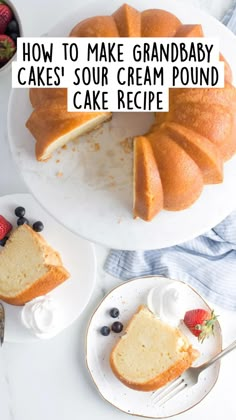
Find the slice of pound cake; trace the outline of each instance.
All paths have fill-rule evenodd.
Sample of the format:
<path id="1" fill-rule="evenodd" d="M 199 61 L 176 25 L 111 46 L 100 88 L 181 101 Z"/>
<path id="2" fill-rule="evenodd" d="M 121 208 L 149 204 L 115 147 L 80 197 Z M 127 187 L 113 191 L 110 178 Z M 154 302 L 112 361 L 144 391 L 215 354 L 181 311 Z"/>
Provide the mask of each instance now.
<path id="1" fill-rule="evenodd" d="M 59 254 L 47 244 L 43 237 L 27 225 L 21 225 L 12 234 L 8 240 L 0 255 L 0 299 L 10 304 L 17 305 L 22 305 L 27 302 L 38 296 L 44 295 L 63 282 L 69 277 L 69 274 L 63 266 L 61 258 Z"/>
<path id="2" fill-rule="evenodd" d="M 120 339 L 113 349 L 110 356 L 110 363 L 112 370 L 118 379 L 127 386 L 134 389 L 142 391 L 151 391 L 159 388 L 176 378 L 192 365 L 193 361 L 199 356 L 199 352 L 192 348 L 188 340 L 178 328 L 174 328 L 163 322 L 159 319 L 145 307 L 141 306 L 131 319 L 126 329 L 125 333 Z"/>

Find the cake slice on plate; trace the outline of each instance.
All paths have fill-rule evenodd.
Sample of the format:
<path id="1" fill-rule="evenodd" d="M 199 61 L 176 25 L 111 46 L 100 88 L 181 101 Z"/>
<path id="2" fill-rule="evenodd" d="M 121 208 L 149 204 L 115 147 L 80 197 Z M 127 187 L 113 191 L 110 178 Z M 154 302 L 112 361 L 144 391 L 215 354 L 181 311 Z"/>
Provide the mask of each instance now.
<path id="1" fill-rule="evenodd" d="M 64 267 L 59 253 L 49 246 L 42 236 L 34 231 L 27 225 L 21 225 L 11 235 L 1 253 L 0 254 L 0 299 L 10 304 L 17 305 L 22 305 L 36 297 L 44 295 L 69 278 L 69 273 Z"/>
<path id="2" fill-rule="evenodd" d="M 187 338 L 178 328 L 174 328 L 158 319 L 148 308 L 141 306 L 131 319 L 125 333 L 118 342 L 113 349 L 110 356 L 110 363 L 112 370 L 118 379 L 127 386 L 134 389 L 142 391 L 150 391 L 155 390 L 165 385 L 176 378 L 189 368 L 199 355 L 198 351 L 192 348 Z"/>

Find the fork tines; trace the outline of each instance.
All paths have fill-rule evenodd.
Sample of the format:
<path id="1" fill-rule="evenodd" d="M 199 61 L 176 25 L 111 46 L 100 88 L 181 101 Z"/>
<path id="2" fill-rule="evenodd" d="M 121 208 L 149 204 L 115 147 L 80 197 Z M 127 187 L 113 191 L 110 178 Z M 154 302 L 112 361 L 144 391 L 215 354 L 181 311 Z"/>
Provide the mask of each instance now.
<path id="1" fill-rule="evenodd" d="M 162 405 L 170 399 L 172 398 L 180 392 L 185 388 L 187 387 L 187 385 L 182 377 L 178 377 L 178 378 L 171 382 L 170 383 L 154 393 L 151 398 L 152 403 L 154 404 L 158 404 Z"/>

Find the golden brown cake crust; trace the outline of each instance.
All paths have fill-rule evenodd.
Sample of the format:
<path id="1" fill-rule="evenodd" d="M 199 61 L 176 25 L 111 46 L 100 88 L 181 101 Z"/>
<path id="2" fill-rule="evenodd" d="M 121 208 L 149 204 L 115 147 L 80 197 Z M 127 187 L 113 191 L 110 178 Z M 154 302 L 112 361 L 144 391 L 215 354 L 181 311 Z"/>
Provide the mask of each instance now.
<path id="1" fill-rule="evenodd" d="M 220 61 L 223 61 L 224 63 L 224 72 L 225 80 L 230 83 L 232 83 L 232 81 L 233 77 L 231 68 L 229 64 L 222 54 L 220 52 L 220 58 L 219 56 Z"/>
<path id="2" fill-rule="evenodd" d="M 200 170 L 194 161 L 190 157 L 178 144 L 174 142 L 164 129 L 159 129 L 161 130 L 148 134 L 147 136 L 152 146 L 154 155 L 157 162 L 162 183 L 164 200 L 164 208 L 168 210 L 176 211 L 185 209 L 193 204 L 200 195 L 203 187 L 203 179 Z"/>
<path id="3" fill-rule="evenodd" d="M 215 104 L 201 103 L 197 102 L 195 103 L 184 101 L 181 104 L 174 101 L 170 105 L 170 109 L 166 116 L 166 121 L 170 122 L 174 122 L 184 126 L 195 131 L 199 134 L 207 138 L 215 144 L 219 151 L 224 161 L 225 161 L 232 157 L 236 150 L 236 137 L 232 136 L 234 129 L 234 115 L 225 107 L 219 104 Z"/>
<path id="4" fill-rule="evenodd" d="M 141 19 L 141 37 L 173 37 L 181 24 L 180 20 L 176 16 L 171 13 L 164 10 L 158 9 L 150 9 L 142 12 Z"/>
<path id="5" fill-rule="evenodd" d="M 35 109 L 30 116 L 26 123 L 26 126 L 29 130 L 36 140 L 35 152 L 37 160 L 43 160 L 48 147 L 61 136 L 65 135 L 80 126 L 87 123 L 100 116 L 104 116 L 108 119 L 111 115 L 110 113 L 102 112 L 68 112 L 66 105 L 62 105 L 58 104 L 54 106 L 51 101 L 48 107 L 41 106 Z"/>
<path id="6" fill-rule="evenodd" d="M 200 103 L 208 105 L 210 107 L 213 105 L 220 105 L 224 107 L 228 108 L 228 112 L 236 113 L 236 89 L 229 83 L 226 80 L 224 88 L 182 88 L 170 89 L 170 107 L 172 108 L 175 104 L 180 105 L 184 102 L 190 104 Z"/>
<path id="7" fill-rule="evenodd" d="M 141 35 L 141 13 L 127 4 L 125 4 L 119 8 L 113 15 L 114 18 L 118 29 L 119 35 L 119 36 L 124 37 L 140 37 Z"/>
<path id="8" fill-rule="evenodd" d="M 130 388 L 141 391 L 154 391 L 161 387 L 165 385 L 169 382 L 175 379 L 186 370 L 190 367 L 194 360 L 199 356 L 198 352 L 196 353 L 191 347 L 188 354 L 188 358 L 181 360 L 173 366 L 171 367 L 162 374 L 160 374 L 153 379 L 147 382 L 142 384 L 128 381 L 122 376 L 119 373 L 114 362 L 112 355 L 111 354 L 110 361 L 110 365 L 112 370 L 115 375 L 122 383 Z"/>
<path id="9" fill-rule="evenodd" d="M 39 296 L 42 296 L 48 293 L 69 278 L 69 274 L 64 267 L 56 266 L 48 267 L 48 272 L 42 277 L 16 296 L 7 297 L 3 295 L 0 295 L 0 299 L 10 304 L 18 306 L 24 305 L 26 303 Z"/>
<path id="10" fill-rule="evenodd" d="M 45 264 L 47 271 L 46 273 L 19 293 L 14 296 L 5 296 L 4 294 L 0 294 L 0 299 L 10 304 L 15 305 L 22 305 L 36 297 L 44 295 L 49 292 L 62 283 L 67 280 L 70 276 L 69 272 L 64 268 L 60 254 L 51 247 L 47 242 L 43 236 L 33 230 L 30 226 L 26 225 L 22 225 L 15 230 L 27 230 L 30 234 L 34 240 L 40 247 L 41 251 L 43 252 Z M 13 239 L 14 240 L 14 231 L 8 240 L 3 252 L 7 249 Z"/>
<path id="11" fill-rule="evenodd" d="M 152 148 L 147 138 L 141 136 L 134 139 L 134 169 L 135 167 L 134 176 L 134 217 L 139 217 L 147 221 L 151 220 L 159 211 L 163 209 L 163 193 L 161 181 L 157 165 L 153 153 Z"/>
<path id="12" fill-rule="evenodd" d="M 118 30 L 114 18 L 111 16 L 95 16 L 97 17 L 92 17 L 84 20 L 76 25 L 72 30 L 69 35 L 71 37 L 119 37 Z"/>
<path id="13" fill-rule="evenodd" d="M 203 27 L 199 24 L 182 24 L 178 29 L 175 34 L 175 37 L 202 37 L 204 36 L 202 28 Z"/>
<path id="14" fill-rule="evenodd" d="M 206 138 L 187 128 L 183 126 L 179 125 L 175 123 L 164 123 L 162 127 L 171 137 L 173 140 L 183 148 L 199 167 L 202 173 L 204 182 L 206 184 L 210 184 L 219 183 L 223 181 L 223 161 L 218 150 L 215 145 Z"/>
<path id="15" fill-rule="evenodd" d="M 59 100 L 60 105 L 61 104 L 67 105 L 67 89 L 65 88 L 30 88 L 29 91 L 29 96 L 31 104 L 34 108 L 36 108 L 40 106 L 45 106 L 45 102 L 53 100 L 56 104 Z"/>

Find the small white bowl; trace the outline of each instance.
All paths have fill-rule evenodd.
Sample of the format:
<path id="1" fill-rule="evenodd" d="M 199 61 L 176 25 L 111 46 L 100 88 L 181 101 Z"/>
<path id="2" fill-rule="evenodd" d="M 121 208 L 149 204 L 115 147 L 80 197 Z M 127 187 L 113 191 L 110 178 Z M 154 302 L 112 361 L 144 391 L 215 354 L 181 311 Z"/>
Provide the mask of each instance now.
<path id="1" fill-rule="evenodd" d="M 23 32 L 22 27 L 21 20 L 17 11 L 13 3 L 9 0 L 4 0 L 4 3 L 10 7 L 13 13 L 14 17 L 18 24 L 19 28 L 19 36 L 21 37 L 23 36 Z M 0 77 L 3 73 L 4 74 L 11 69 L 11 64 L 14 59 L 15 59 L 17 50 L 14 55 L 12 57 L 4 66 L 0 68 Z"/>

